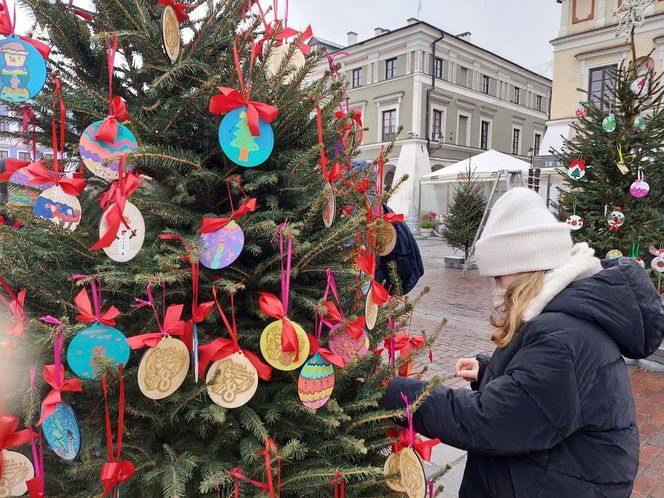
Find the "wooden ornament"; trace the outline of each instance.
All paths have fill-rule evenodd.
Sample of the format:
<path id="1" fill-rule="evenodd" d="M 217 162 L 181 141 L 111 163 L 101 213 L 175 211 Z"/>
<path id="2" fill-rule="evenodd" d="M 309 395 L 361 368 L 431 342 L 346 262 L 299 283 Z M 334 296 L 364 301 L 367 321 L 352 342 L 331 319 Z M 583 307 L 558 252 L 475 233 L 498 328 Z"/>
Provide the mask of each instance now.
<path id="1" fill-rule="evenodd" d="M 127 224 L 121 223 L 115 239 L 110 246 L 103 249 L 109 258 L 118 262 L 128 262 L 136 256 L 142 247 L 145 236 L 145 224 L 142 215 L 136 206 L 126 201 L 123 212 L 123 218 Z M 110 211 L 116 207 L 111 205 L 104 213 L 101 220 L 99 230 L 100 239 L 108 231 L 109 227 L 107 217 Z"/>
<path id="2" fill-rule="evenodd" d="M 282 327 L 282 320 L 277 320 L 267 325 L 264 330 L 260 339 L 260 346 L 261 352 L 266 361 L 273 367 L 279 370 L 288 371 L 296 369 L 300 367 L 306 362 L 309 355 L 309 349 L 310 345 L 307 335 L 300 325 L 291 321 L 297 335 L 299 347 L 299 355 L 297 361 L 295 361 L 295 352 L 283 352 L 281 347 Z"/>
<path id="3" fill-rule="evenodd" d="M 34 468 L 32 462 L 26 457 L 20 453 L 12 451 L 2 450 L 2 474 L 0 477 L 0 497 L 5 498 L 5 497 L 22 496 L 27 492 L 27 488 L 26 481 L 30 480 L 34 478 Z"/>
<path id="4" fill-rule="evenodd" d="M 76 229 L 81 220 L 81 206 L 78 198 L 72 195 L 65 193 L 60 186 L 56 185 L 42 192 L 38 197 L 33 208 L 33 214 L 44 219 L 50 220 L 53 224 L 57 225 L 61 228 L 72 231 Z"/>
<path id="5" fill-rule="evenodd" d="M 214 362 L 208 371 L 206 379 L 208 394 L 214 403 L 225 408 L 237 408 L 247 403 L 254 395 L 258 386 L 258 374 L 254 366 L 242 352 L 237 352 L 227 357 Z"/>
<path id="6" fill-rule="evenodd" d="M 377 223 L 376 240 L 376 254 L 380 256 L 387 256 L 394 250 L 397 240 L 397 234 L 396 230 L 392 224 L 381 220 Z"/>
<path id="7" fill-rule="evenodd" d="M 335 220 L 336 210 L 336 199 L 334 191 L 332 185 L 327 181 L 324 186 L 323 192 L 324 198 L 322 212 L 323 220 L 325 227 L 330 228 Z"/>
<path id="8" fill-rule="evenodd" d="M 149 348 L 144 354 L 139 364 L 137 377 L 140 390 L 147 398 L 158 400 L 165 398 L 175 392 L 185 380 L 189 369 L 190 361 L 188 349 L 182 341 L 169 337 L 165 337 L 153 348 Z"/>
<path id="9" fill-rule="evenodd" d="M 426 478 L 424 468 L 421 459 L 412 448 L 404 448 L 399 453 L 399 469 L 401 476 L 401 484 L 404 488 L 406 493 L 409 498 L 426 498 Z"/>
<path id="10" fill-rule="evenodd" d="M 175 11 L 172 6 L 166 5 L 162 11 L 161 21 L 162 35 L 162 39 L 165 51 L 171 62 L 175 62 L 178 58 L 180 53 L 181 45 L 180 26 L 176 16 Z"/>
<path id="11" fill-rule="evenodd" d="M 272 48 L 270 55 L 265 64 L 265 72 L 269 79 L 275 78 L 285 58 L 287 57 L 291 47 L 290 43 L 286 43 Z M 295 48 L 292 53 L 288 62 L 288 68 L 287 73 L 283 80 L 283 84 L 288 84 L 292 81 L 299 71 L 305 64 L 305 56 L 299 48 Z"/>
<path id="12" fill-rule="evenodd" d="M 384 474 L 386 477 L 393 476 L 387 480 L 386 483 L 390 489 L 403 494 L 406 491 L 404 487 L 401 483 L 400 475 L 398 475 L 400 472 L 400 452 L 390 454 L 386 460 L 384 467 Z"/>
<path id="13" fill-rule="evenodd" d="M 365 324 L 368 330 L 373 330 L 376 325 L 379 307 L 373 300 L 373 291 L 370 289 L 366 296 L 365 307 L 365 316 L 366 320 Z"/>

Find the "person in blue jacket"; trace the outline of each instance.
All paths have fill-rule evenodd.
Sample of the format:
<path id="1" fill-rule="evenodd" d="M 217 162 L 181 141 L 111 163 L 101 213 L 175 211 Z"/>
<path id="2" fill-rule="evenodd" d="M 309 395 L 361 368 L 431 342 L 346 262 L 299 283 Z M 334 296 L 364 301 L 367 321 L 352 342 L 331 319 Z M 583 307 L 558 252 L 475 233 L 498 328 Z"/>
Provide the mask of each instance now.
<path id="1" fill-rule="evenodd" d="M 496 201 L 475 251 L 480 274 L 496 278 L 495 311 L 489 320 L 494 328 L 492 339 L 497 347 L 491 358 L 461 359 L 457 364 L 457 375 L 473 382 L 470 390 L 437 387 L 413 415 L 414 429 L 421 434 L 468 451 L 467 461 L 459 498 L 629 498 L 638 467 L 639 437 L 629 377 L 623 357 L 643 358 L 653 353 L 662 342 L 664 319 L 661 300 L 646 272 L 636 261 L 625 258 L 602 264 L 585 242 L 573 246 L 568 226 L 555 220 L 535 191 L 515 187 Z M 415 400 L 427 383 L 399 376 L 390 383 L 382 401 L 387 409 L 403 408 L 402 393 Z"/>

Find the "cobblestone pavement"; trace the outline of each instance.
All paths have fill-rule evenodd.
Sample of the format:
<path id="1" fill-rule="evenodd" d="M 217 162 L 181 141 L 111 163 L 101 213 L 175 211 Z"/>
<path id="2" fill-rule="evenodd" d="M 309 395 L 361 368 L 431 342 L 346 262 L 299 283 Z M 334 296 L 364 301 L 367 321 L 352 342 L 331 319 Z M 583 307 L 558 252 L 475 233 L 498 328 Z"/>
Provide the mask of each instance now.
<path id="1" fill-rule="evenodd" d="M 461 270 L 444 268 L 444 257 L 454 253 L 438 239 L 418 240 L 424 262 L 425 274 L 416 287 L 409 295 L 415 297 L 420 289 L 429 286 L 430 292 L 422 298 L 413 317 L 411 332 L 417 334 L 420 330 L 433 331 L 443 318 L 447 318 L 447 323 L 432 350 L 433 361 L 426 376 L 453 372 L 455 361 L 461 357 L 471 357 L 481 352 L 490 354 L 495 348 L 489 338 L 491 329 L 488 320 L 491 309 L 492 279 L 480 277 L 475 269 L 466 273 L 465 279 L 461 279 Z M 630 365 L 630 374 L 637 410 L 637 420 L 641 436 L 641 443 L 639 473 L 634 487 L 633 498 L 664 498 L 664 374 L 645 371 Z M 456 498 L 465 462 L 465 452 L 439 444 L 434 453 L 432 462 L 438 465 L 453 464 L 453 469 L 441 480 L 445 487 L 444 498 Z M 452 379 L 446 382 L 447 386 L 467 388 L 468 384 L 461 379 Z M 429 363 L 427 358 L 420 366 Z"/>

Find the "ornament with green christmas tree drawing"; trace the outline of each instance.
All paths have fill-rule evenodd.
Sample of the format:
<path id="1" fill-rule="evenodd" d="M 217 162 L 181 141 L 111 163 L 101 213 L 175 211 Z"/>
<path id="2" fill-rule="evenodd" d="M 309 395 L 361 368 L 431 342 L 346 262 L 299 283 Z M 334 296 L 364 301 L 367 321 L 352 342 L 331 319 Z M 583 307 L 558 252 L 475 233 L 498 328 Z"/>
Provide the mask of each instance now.
<path id="1" fill-rule="evenodd" d="M 219 128 L 219 140 L 223 151 L 229 159 L 240 166 L 249 167 L 254 167 L 264 162 L 272 152 L 274 142 L 272 126 L 259 117 L 259 134 L 255 136 L 252 135 L 248 125 L 246 107 L 241 107 L 230 112 L 224 117 Z"/>
<path id="2" fill-rule="evenodd" d="M 573 160 L 570 164 L 568 171 L 569 177 L 573 179 L 578 180 L 585 176 L 585 170 L 586 166 L 585 164 L 585 160 L 581 159 L 582 160 Z"/>

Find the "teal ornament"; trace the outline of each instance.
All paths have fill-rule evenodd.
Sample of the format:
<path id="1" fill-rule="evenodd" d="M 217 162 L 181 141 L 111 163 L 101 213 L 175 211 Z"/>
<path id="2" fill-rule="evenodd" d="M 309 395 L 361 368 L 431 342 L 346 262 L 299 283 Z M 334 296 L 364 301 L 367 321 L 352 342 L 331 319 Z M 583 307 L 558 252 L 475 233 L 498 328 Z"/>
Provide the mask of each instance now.
<path id="1" fill-rule="evenodd" d="M 608 133 L 615 131 L 617 124 L 615 114 L 611 113 L 603 120 L 602 125 L 603 130 Z"/>
<path id="2" fill-rule="evenodd" d="M 46 418 L 42 424 L 42 430 L 45 438 L 50 448 L 61 458 L 68 461 L 75 459 L 79 452 L 81 444 L 80 432 L 75 414 L 73 410 L 68 404 L 62 402 L 57 405 L 55 410 L 50 416 Z"/>
<path id="3" fill-rule="evenodd" d="M 228 113 L 221 122 L 219 129 L 218 136 L 221 147 L 226 156 L 234 163 L 244 167 L 255 167 L 267 160 L 271 153 L 274 145 L 274 138 L 272 126 L 259 117 L 259 136 L 252 136 L 249 127 L 247 119 L 247 107 L 243 106 Z"/>
<path id="4" fill-rule="evenodd" d="M 644 131 L 647 125 L 645 117 L 644 117 L 640 115 L 635 117 L 633 126 L 635 131 L 640 132 Z"/>
<path id="5" fill-rule="evenodd" d="M 97 378 L 101 373 L 99 359 L 112 360 L 116 365 L 121 364 L 126 365 L 130 355 L 130 347 L 123 333 L 116 329 L 96 322 L 90 327 L 78 333 L 70 343 L 67 352 L 67 361 L 70 368 L 78 377 L 91 380 Z"/>
<path id="6" fill-rule="evenodd" d="M 0 41 L 0 100 L 17 103 L 27 101 L 40 93 L 46 81 L 46 63 L 41 55 L 33 46 L 13 34 Z"/>

